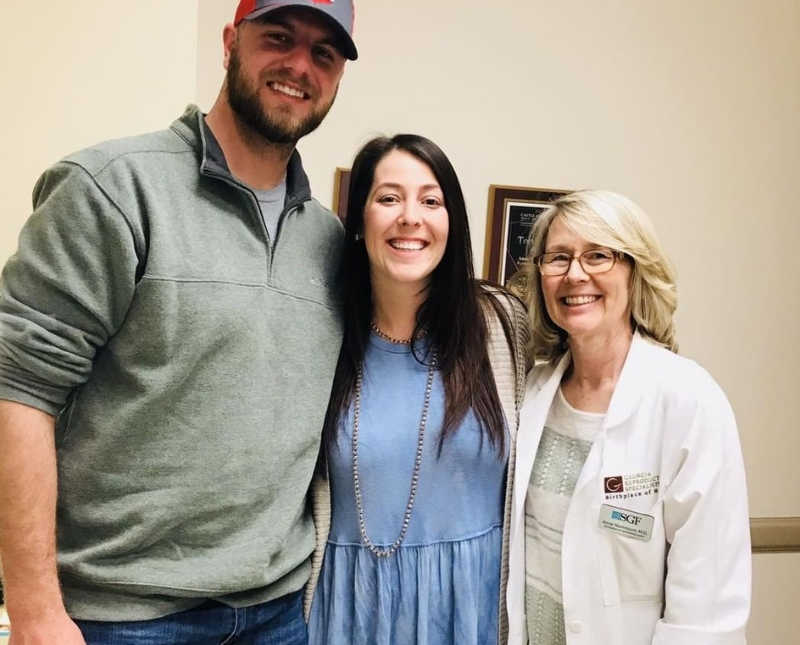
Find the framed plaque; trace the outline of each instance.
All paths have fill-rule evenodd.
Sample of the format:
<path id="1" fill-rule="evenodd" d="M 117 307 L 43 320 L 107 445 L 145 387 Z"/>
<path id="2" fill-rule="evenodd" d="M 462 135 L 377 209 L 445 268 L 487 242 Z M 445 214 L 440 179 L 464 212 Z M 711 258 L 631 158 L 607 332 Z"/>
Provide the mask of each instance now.
<path id="1" fill-rule="evenodd" d="M 349 184 L 351 171 L 347 168 L 337 167 L 335 171 L 332 206 L 334 211 L 343 223 L 346 217 L 349 192 Z"/>
<path id="2" fill-rule="evenodd" d="M 549 205 L 553 200 L 572 191 L 559 189 L 537 188 L 491 185 L 489 191 L 485 249 L 483 274 L 487 279 L 502 284 L 523 298 L 526 290 L 527 273 L 525 269 L 528 261 L 526 255 L 528 241 L 535 220 Z"/>

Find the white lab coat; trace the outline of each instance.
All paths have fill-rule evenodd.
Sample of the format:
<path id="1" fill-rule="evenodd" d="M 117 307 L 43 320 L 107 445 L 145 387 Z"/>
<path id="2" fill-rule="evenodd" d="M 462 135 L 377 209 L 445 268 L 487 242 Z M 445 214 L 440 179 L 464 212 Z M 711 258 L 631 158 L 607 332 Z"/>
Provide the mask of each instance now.
<path id="1" fill-rule="evenodd" d="M 724 394 L 705 369 L 635 334 L 606 416 L 602 432 L 593 445 L 582 470 L 568 510 L 562 544 L 563 604 L 568 645 L 744 645 L 745 627 L 749 615 L 751 588 L 750 536 L 744 469 L 734 416 Z M 507 589 L 510 645 L 527 644 L 525 617 L 525 498 L 541 433 L 552 401 L 570 360 L 567 354 L 556 365 L 537 366 L 530 372 L 518 432 L 512 507 L 509 581 Z M 599 527 L 599 517 L 602 503 L 654 516 L 650 540 L 639 541 Z M 620 491 L 620 475 L 634 488 L 659 477 L 658 491 Z"/>

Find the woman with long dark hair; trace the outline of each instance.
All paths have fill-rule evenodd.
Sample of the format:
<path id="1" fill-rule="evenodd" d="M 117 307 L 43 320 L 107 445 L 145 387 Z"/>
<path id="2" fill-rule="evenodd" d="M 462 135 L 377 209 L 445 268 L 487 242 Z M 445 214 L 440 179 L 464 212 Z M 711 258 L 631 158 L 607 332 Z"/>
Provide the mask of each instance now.
<path id="1" fill-rule="evenodd" d="M 313 496 L 318 531 L 328 539 L 320 574 L 321 553 L 316 553 L 306 601 L 311 610 L 309 629 L 311 643 L 477 645 L 504 641 L 505 623 L 500 607 L 506 574 L 501 570 L 508 538 L 506 517 L 511 503 L 506 491 L 506 472 L 516 430 L 518 401 L 524 386 L 525 311 L 513 297 L 474 279 L 466 208 L 455 170 L 436 144 L 415 134 L 370 140 L 357 155 L 351 173 L 342 274 L 345 334 L 323 435 L 323 463 Z M 332 507 L 330 529 L 324 522 Z"/>

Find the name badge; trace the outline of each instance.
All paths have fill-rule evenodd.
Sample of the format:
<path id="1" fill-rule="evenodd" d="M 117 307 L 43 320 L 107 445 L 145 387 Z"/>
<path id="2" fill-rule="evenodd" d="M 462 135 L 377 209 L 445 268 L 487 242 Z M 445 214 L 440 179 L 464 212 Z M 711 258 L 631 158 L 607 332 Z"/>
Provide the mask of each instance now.
<path id="1" fill-rule="evenodd" d="M 603 504 L 600 509 L 599 526 L 603 529 L 618 533 L 627 537 L 643 541 L 649 541 L 652 536 L 654 517 L 649 515 L 630 510 Z"/>

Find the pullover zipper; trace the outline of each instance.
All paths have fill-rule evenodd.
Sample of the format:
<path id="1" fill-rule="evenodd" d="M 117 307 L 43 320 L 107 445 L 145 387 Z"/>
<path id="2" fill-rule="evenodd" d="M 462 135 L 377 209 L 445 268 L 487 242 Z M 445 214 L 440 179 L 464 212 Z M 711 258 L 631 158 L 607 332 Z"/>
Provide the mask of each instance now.
<path id="1" fill-rule="evenodd" d="M 248 188 L 237 182 L 224 174 L 205 168 L 204 173 L 208 176 L 220 180 L 248 196 L 251 204 L 251 213 L 255 209 L 255 215 L 260 227 L 266 247 L 266 256 L 267 282 L 271 284 L 272 276 L 272 262 L 274 254 L 274 250 L 261 211 L 254 193 Z M 276 244 L 281 224 L 286 210 L 284 210 L 279 217 L 278 227 L 276 230 Z"/>

